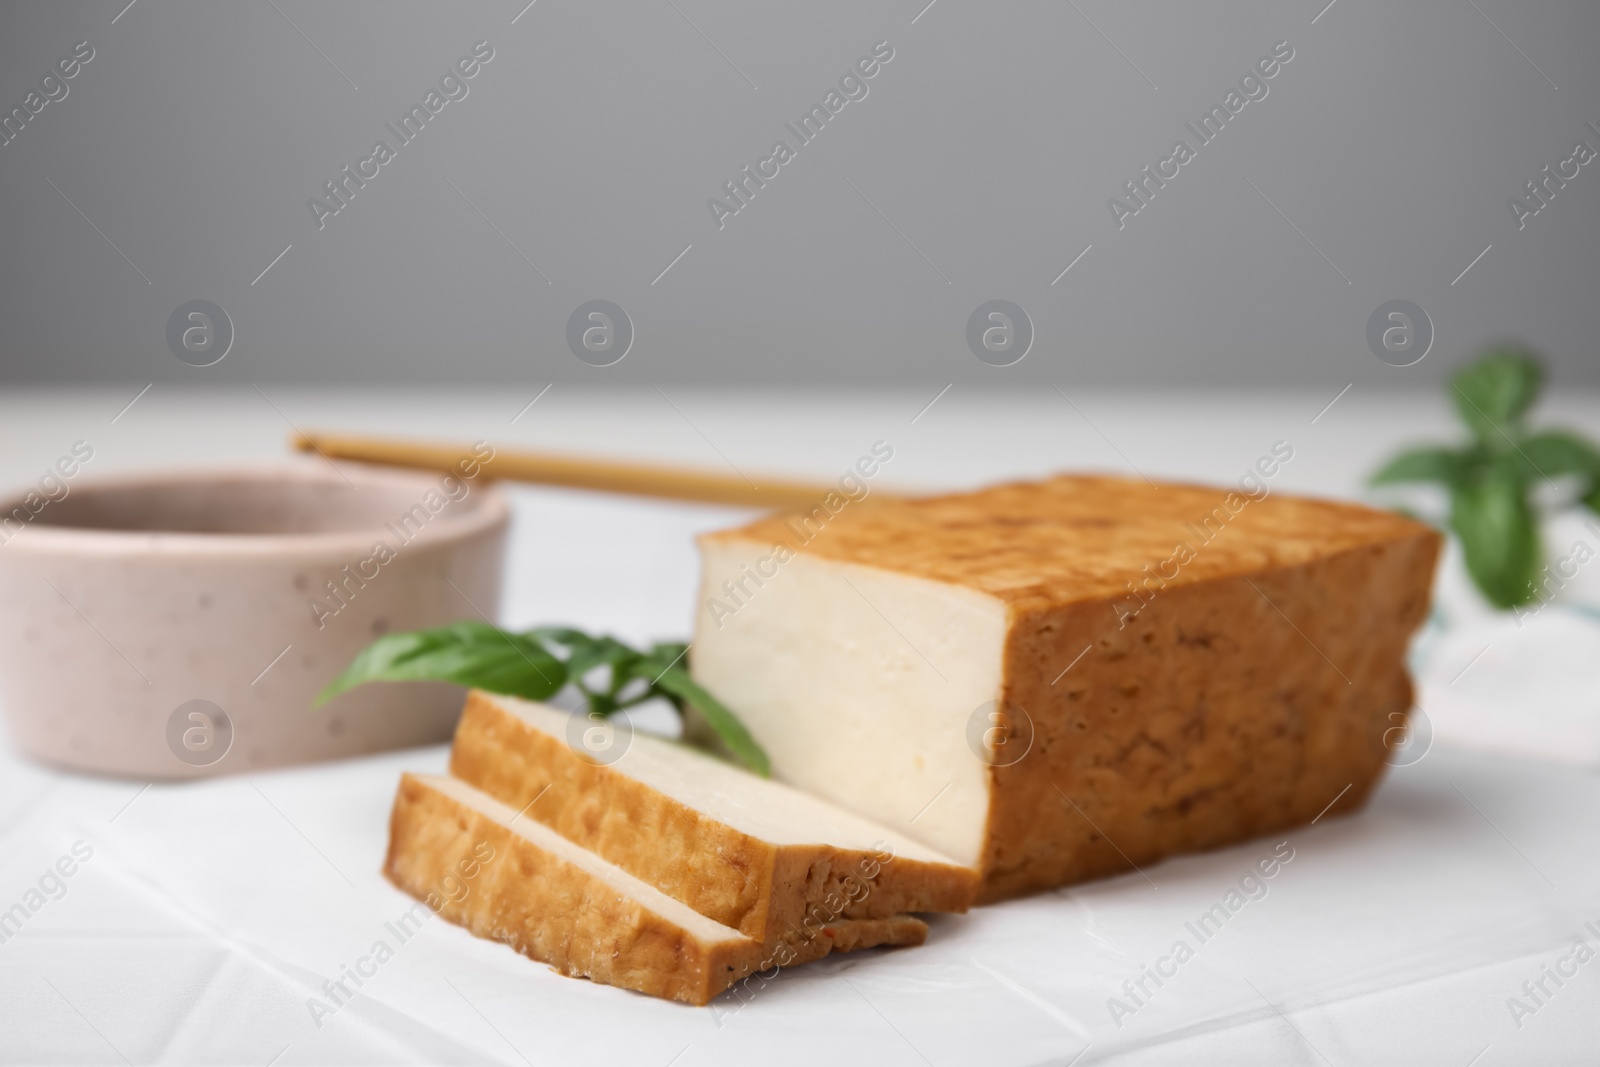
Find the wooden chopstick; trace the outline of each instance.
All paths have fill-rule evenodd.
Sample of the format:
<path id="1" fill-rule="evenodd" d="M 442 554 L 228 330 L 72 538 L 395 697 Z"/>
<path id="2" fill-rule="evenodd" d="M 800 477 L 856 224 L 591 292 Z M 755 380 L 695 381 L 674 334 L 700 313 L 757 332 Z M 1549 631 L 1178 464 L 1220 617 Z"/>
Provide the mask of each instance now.
<path id="1" fill-rule="evenodd" d="M 753 479 L 707 471 L 510 449 L 496 446 L 492 458 L 483 464 L 484 477 L 658 498 L 742 506 L 778 508 L 810 508 L 820 504 L 829 493 L 838 493 L 837 486 L 764 477 Z M 455 471 L 461 460 L 475 455 L 471 446 L 313 432 L 293 434 L 290 442 L 296 450 L 320 453 L 323 457 L 440 471 Z"/>

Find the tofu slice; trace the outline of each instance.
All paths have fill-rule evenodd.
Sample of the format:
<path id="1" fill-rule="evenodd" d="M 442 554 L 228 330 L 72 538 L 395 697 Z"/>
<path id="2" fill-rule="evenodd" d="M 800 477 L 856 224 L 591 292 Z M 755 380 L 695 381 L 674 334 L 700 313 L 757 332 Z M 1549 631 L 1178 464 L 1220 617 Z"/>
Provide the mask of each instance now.
<path id="1" fill-rule="evenodd" d="M 970 906 L 977 889 L 977 874 L 899 831 L 886 828 L 801 791 L 755 775 L 675 742 L 635 731 L 613 763 L 598 763 L 567 740 L 575 719 L 565 711 L 509 697 L 471 691 L 452 747 L 451 774 L 536 819 L 698 912 L 767 945 L 804 943 L 833 921 L 882 919 L 908 912 L 962 912 Z"/>
<path id="2" fill-rule="evenodd" d="M 1409 638 L 1426 616 L 1440 537 L 1428 527 L 1385 511 L 1270 493 L 1186 486 L 1097 477 L 1060 477 L 944 497 L 840 504 L 702 536 L 703 581 L 691 656 L 693 676 L 737 713 L 771 756 L 776 776 L 914 837 L 982 873 L 984 902 L 1129 869 L 1175 852 L 1219 846 L 1362 805 L 1386 765 L 1382 738 L 1409 710 L 1413 692 L 1403 663 Z"/>
<path id="3" fill-rule="evenodd" d="M 425 902 L 434 912 L 479 936 L 503 942 L 560 973 L 701 1006 L 748 975 L 850 949 L 923 943 L 927 925 L 912 916 L 830 923 L 817 937 L 794 945 L 766 946 L 697 912 L 473 787 L 449 777 L 403 775 L 391 817 L 391 837 L 384 873 L 399 888 Z"/>

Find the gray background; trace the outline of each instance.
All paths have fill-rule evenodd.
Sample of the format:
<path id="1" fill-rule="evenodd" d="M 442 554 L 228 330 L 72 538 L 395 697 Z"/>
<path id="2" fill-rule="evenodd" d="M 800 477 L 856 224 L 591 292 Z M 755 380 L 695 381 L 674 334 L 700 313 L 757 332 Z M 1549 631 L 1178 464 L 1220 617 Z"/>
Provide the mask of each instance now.
<path id="1" fill-rule="evenodd" d="M 1600 4 L 1479 0 L 1145 3 L 817 2 L 757 6 L 725 0 L 472 3 L 97 1 L 0 7 L 0 102 L 8 111 L 81 39 L 96 57 L 1 155 L 0 372 L 10 382 L 586 383 L 1041 384 L 1425 387 L 1488 339 L 1521 337 L 1544 352 L 1561 383 L 1599 385 L 1600 162 L 1588 166 L 1520 233 L 1506 200 L 1600 125 Z M 740 167 L 756 161 L 878 39 L 896 49 L 862 101 L 851 104 L 720 232 L 705 204 Z M 1219 137 L 1120 232 L 1105 201 L 1169 148 L 1276 41 L 1288 39 L 1296 56 Z M 478 39 L 496 58 L 349 206 L 319 231 L 305 202 L 374 143 Z M 1364 341 L 1368 315 L 1391 298 L 1412 299 L 1431 314 L 1438 335 L 1428 359 L 1406 370 L 1380 365 Z M 581 364 L 564 344 L 567 314 L 595 297 L 626 307 L 638 333 L 627 359 L 606 369 Z M 964 343 L 968 313 L 993 297 L 1025 307 L 1037 331 L 1032 353 L 1012 368 L 982 365 Z M 191 298 L 224 306 L 238 331 L 231 355 L 208 369 L 185 366 L 166 347 L 167 315 Z"/>

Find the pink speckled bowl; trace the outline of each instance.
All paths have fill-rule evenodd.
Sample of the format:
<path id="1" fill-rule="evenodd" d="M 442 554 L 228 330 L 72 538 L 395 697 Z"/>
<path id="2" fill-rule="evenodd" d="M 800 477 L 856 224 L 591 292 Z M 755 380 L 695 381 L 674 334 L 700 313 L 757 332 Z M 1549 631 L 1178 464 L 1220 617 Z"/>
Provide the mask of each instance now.
<path id="1" fill-rule="evenodd" d="M 497 615 L 509 512 L 504 497 L 482 479 L 308 461 L 303 464 L 67 480 L 67 495 L 40 505 L 21 496 L 0 505 L 0 705 L 16 748 L 49 764 L 121 776 L 180 778 L 239 772 L 441 741 L 449 736 L 460 707 L 460 689 L 436 683 L 376 684 L 355 688 L 315 711 L 310 700 L 379 634 Z"/>

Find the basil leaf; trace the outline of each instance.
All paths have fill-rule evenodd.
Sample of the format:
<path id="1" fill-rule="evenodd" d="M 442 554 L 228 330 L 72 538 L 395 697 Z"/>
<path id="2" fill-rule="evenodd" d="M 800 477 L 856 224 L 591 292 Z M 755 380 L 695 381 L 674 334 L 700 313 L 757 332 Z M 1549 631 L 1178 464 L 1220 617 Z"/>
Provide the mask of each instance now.
<path id="1" fill-rule="evenodd" d="M 573 685 L 583 694 L 590 712 L 606 717 L 621 708 L 648 698 L 648 691 L 627 702 L 620 700 L 621 691 L 633 680 L 632 666 L 640 657 L 640 653 L 609 636 L 594 637 L 569 629 L 552 638 L 567 646 L 569 652 L 566 662 L 568 676 Z M 605 686 L 597 690 L 592 688 L 586 679 L 589 674 L 599 667 L 609 668 Z"/>
<path id="2" fill-rule="evenodd" d="M 1573 433 L 1566 431 L 1546 431 L 1527 436 L 1520 444 L 1521 450 L 1538 475 L 1553 477 L 1558 475 L 1577 474 L 1600 479 L 1600 449 Z"/>
<path id="3" fill-rule="evenodd" d="M 1469 573 L 1480 590 L 1496 606 L 1505 610 L 1532 600 L 1541 555 L 1535 518 L 1521 481 L 1502 475 L 1490 475 L 1470 484 L 1453 488 L 1450 524 L 1461 543 Z"/>
<path id="4" fill-rule="evenodd" d="M 710 728 L 712 740 L 704 747 L 721 750 L 759 775 L 770 776 L 770 759 L 733 713 L 692 680 L 687 671 L 687 644 L 659 643 L 643 653 L 609 636 L 592 636 L 568 627 L 540 627 L 523 634 L 508 633 L 482 622 L 462 622 L 431 630 L 386 635 L 361 652 L 346 670 L 315 699 L 318 706 L 349 688 L 370 681 L 441 680 L 532 700 L 545 700 L 569 682 L 583 695 L 588 712 L 604 716 L 659 696 L 669 701 L 689 725 L 688 707 Z M 591 688 L 583 678 L 601 666 L 610 669 L 604 687 Z M 558 659 L 541 643 L 547 641 L 566 649 L 566 660 Z"/>
<path id="5" fill-rule="evenodd" d="M 639 653 L 610 637 L 592 637 L 579 631 L 566 628 L 549 627 L 536 629 L 529 632 L 531 636 L 553 641 L 568 648 L 567 667 L 569 677 L 576 683 L 580 683 L 584 677 L 597 667 L 610 666 L 614 671 L 618 666 L 638 657 Z"/>
<path id="6" fill-rule="evenodd" d="M 692 679 L 679 660 L 679 665 L 664 668 L 656 678 L 653 688 L 663 691 L 681 710 L 684 702 L 693 707 L 716 734 L 718 739 L 735 758 L 753 772 L 763 777 L 771 777 L 771 766 L 769 757 L 737 717 L 706 690 Z M 654 665 L 655 657 L 647 657 L 639 666 Z"/>
<path id="7" fill-rule="evenodd" d="M 689 648 L 688 644 L 681 642 L 665 642 L 654 644 L 649 652 L 652 657 L 663 658 L 669 664 L 677 664 L 686 656 Z"/>
<path id="8" fill-rule="evenodd" d="M 1533 505 L 1535 484 L 1562 476 L 1578 476 L 1582 504 L 1600 514 L 1600 448 L 1577 434 L 1560 430 L 1527 434 L 1523 420 L 1540 393 L 1543 371 L 1536 359 L 1523 348 L 1508 346 L 1489 350 L 1457 373 L 1452 381 L 1453 399 L 1475 442 L 1465 449 L 1417 448 L 1400 455 L 1371 477 L 1372 484 L 1424 481 L 1445 483 L 1451 490 L 1450 525 L 1462 545 L 1468 571 L 1483 595 L 1500 608 L 1509 608 L 1535 599 L 1541 559 L 1540 518 Z"/>
<path id="9" fill-rule="evenodd" d="M 1456 374 L 1452 381 L 1454 401 L 1462 417 L 1478 440 L 1496 449 L 1505 447 L 1506 431 L 1517 429 L 1523 416 L 1535 401 L 1542 385 L 1542 368 L 1525 350 L 1507 347 L 1490 351 L 1485 357 L 1470 364 Z"/>
<path id="10" fill-rule="evenodd" d="M 557 692 L 567 679 L 566 667 L 534 638 L 509 633 L 482 622 L 459 622 L 435 629 L 386 635 L 369 646 L 314 699 L 317 707 L 352 687 L 374 681 L 438 680 L 541 701 Z"/>
<path id="11" fill-rule="evenodd" d="M 541 640 L 553 641 L 564 646 L 570 646 L 591 640 L 586 634 L 573 628 L 551 626 L 553 627 L 539 627 L 526 631 L 529 635 Z"/>
<path id="12" fill-rule="evenodd" d="M 619 693 L 631 679 L 631 668 L 641 657 L 640 653 L 609 637 L 601 637 L 574 651 L 567 661 L 575 679 L 580 678 L 598 666 L 607 666 L 612 671 L 608 691 L 613 695 Z"/>
<path id="13" fill-rule="evenodd" d="M 1453 485 L 1463 478 L 1467 465 L 1467 456 L 1453 449 L 1424 447 L 1412 449 L 1397 456 L 1369 478 L 1372 485 L 1399 483 L 1430 482 Z"/>

